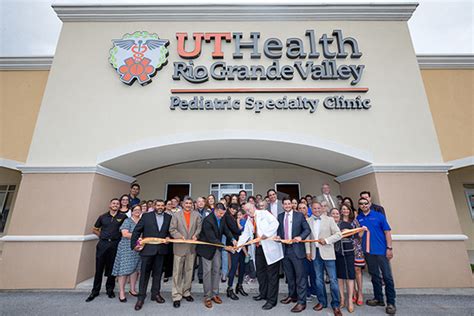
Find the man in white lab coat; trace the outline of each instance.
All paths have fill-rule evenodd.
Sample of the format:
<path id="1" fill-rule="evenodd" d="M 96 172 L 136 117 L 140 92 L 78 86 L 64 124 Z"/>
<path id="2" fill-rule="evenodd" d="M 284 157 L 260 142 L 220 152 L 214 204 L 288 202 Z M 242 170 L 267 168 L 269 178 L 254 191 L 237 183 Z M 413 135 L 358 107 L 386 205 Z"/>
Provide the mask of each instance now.
<path id="1" fill-rule="evenodd" d="M 266 204 L 263 200 L 257 204 L 257 210 L 250 208 L 248 212 L 249 217 L 243 231 L 238 240 L 238 246 L 243 244 L 252 239 L 259 237 L 262 238 L 260 242 L 252 245 L 255 251 L 248 251 L 256 264 L 257 277 L 259 284 L 259 295 L 255 296 L 254 300 L 258 301 L 263 300 L 267 300 L 262 309 L 267 310 L 272 309 L 277 303 L 279 287 L 279 276 L 280 260 L 283 259 L 283 251 L 281 243 L 275 242 L 269 238 L 276 236 L 279 224 L 278 220 L 266 208 Z"/>

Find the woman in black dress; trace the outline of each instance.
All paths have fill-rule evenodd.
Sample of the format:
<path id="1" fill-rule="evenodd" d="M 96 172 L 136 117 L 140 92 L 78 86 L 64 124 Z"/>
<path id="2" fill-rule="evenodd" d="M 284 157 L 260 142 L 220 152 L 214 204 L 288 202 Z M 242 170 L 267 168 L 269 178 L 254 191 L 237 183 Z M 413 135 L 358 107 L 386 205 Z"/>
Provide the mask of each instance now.
<path id="1" fill-rule="evenodd" d="M 354 310 L 354 307 L 352 298 L 354 291 L 355 269 L 354 263 L 355 259 L 353 236 L 342 239 L 335 244 L 336 260 L 336 269 L 339 286 L 341 307 L 342 308 L 346 306 L 346 299 L 344 295 L 344 285 L 346 285 L 348 297 L 347 300 L 347 309 L 351 314 Z M 356 227 L 354 220 L 355 215 L 351 208 L 344 203 L 339 210 L 340 220 L 337 222 L 341 232 L 351 229 Z M 332 209 L 335 213 L 336 210 Z"/>

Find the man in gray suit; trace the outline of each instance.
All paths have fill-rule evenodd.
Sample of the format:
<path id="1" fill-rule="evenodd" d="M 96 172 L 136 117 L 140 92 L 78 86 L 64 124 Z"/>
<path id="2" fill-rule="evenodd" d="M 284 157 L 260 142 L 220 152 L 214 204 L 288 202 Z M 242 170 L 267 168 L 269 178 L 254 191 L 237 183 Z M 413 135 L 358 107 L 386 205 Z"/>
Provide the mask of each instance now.
<path id="1" fill-rule="evenodd" d="M 339 203 L 337 197 L 331 194 L 331 190 L 329 184 L 325 183 L 327 184 L 323 184 L 321 190 L 322 194 L 318 196 L 317 197 L 317 201 L 320 203 L 324 201 L 326 201 L 329 208 L 330 209 L 335 208 L 339 208 Z"/>
<path id="2" fill-rule="evenodd" d="M 267 192 L 267 196 L 268 196 L 270 201 L 268 204 L 268 209 L 277 219 L 278 214 L 283 213 L 284 211 L 283 206 L 281 201 L 277 199 L 277 194 L 275 190 L 273 189 L 269 189 Z"/>
<path id="3" fill-rule="evenodd" d="M 173 306 L 177 308 L 180 307 L 180 302 L 182 298 L 189 302 L 195 301 L 191 295 L 191 288 L 194 264 L 195 260 L 195 245 L 189 244 L 182 244 L 174 243 L 173 248 L 174 257 L 173 266 L 173 279 L 172 294 Z M 201 229 L 201 218 L 198 212 L 192 211 L 193 204 L 193 200 L 189 197 L 184 200 L 184 209 L 174 214 L 174 215 L 171 221 L 169 232 L 174 239 L 193 240 L 197 240 Z"/>

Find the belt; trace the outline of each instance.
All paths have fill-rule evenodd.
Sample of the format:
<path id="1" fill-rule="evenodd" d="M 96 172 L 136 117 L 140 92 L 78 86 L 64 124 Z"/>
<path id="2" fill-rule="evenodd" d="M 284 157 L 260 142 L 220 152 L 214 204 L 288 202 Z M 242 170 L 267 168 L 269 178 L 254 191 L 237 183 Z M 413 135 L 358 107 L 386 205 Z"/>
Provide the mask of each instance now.
<path id="1" fill-rule="evenodd" d="M 103 238 L 99 239 L 102 241 L 106 241 L 110 242 L 114 241 L 118 241 L 120 239 L 112 239 Z"/>

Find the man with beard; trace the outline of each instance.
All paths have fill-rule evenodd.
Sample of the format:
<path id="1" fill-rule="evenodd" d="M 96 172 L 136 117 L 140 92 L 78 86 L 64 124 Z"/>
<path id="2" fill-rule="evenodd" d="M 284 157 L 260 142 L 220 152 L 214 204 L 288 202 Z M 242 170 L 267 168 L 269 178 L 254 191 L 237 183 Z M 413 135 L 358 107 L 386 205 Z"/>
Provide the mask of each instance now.
<path id="1" fill-rule="evenodd" d="M 165 204 L 163 200 L 157 200 L 154 204 L 154 212 L 144 213 L 134 229 L 131 239 L 131 248 L 137 251 L 140 251 L 141 261 L 140 278 L 138 299 L 134 310 L 140 310 L 143 306 L 146 295 L 146 292 L 151 271 L 153 270 L 153 275 L 151 293 L 151 299 L 160 304 L 166 302 L 160 294 L 163 265 L 165 256 L 168 252 L 168 244 L 153 244 L 137 245 L 138 238 L 166 238 L 168 241 L 170 236 L 169 229 L 172 216 L 164 212 L 165 210 Z"/>

